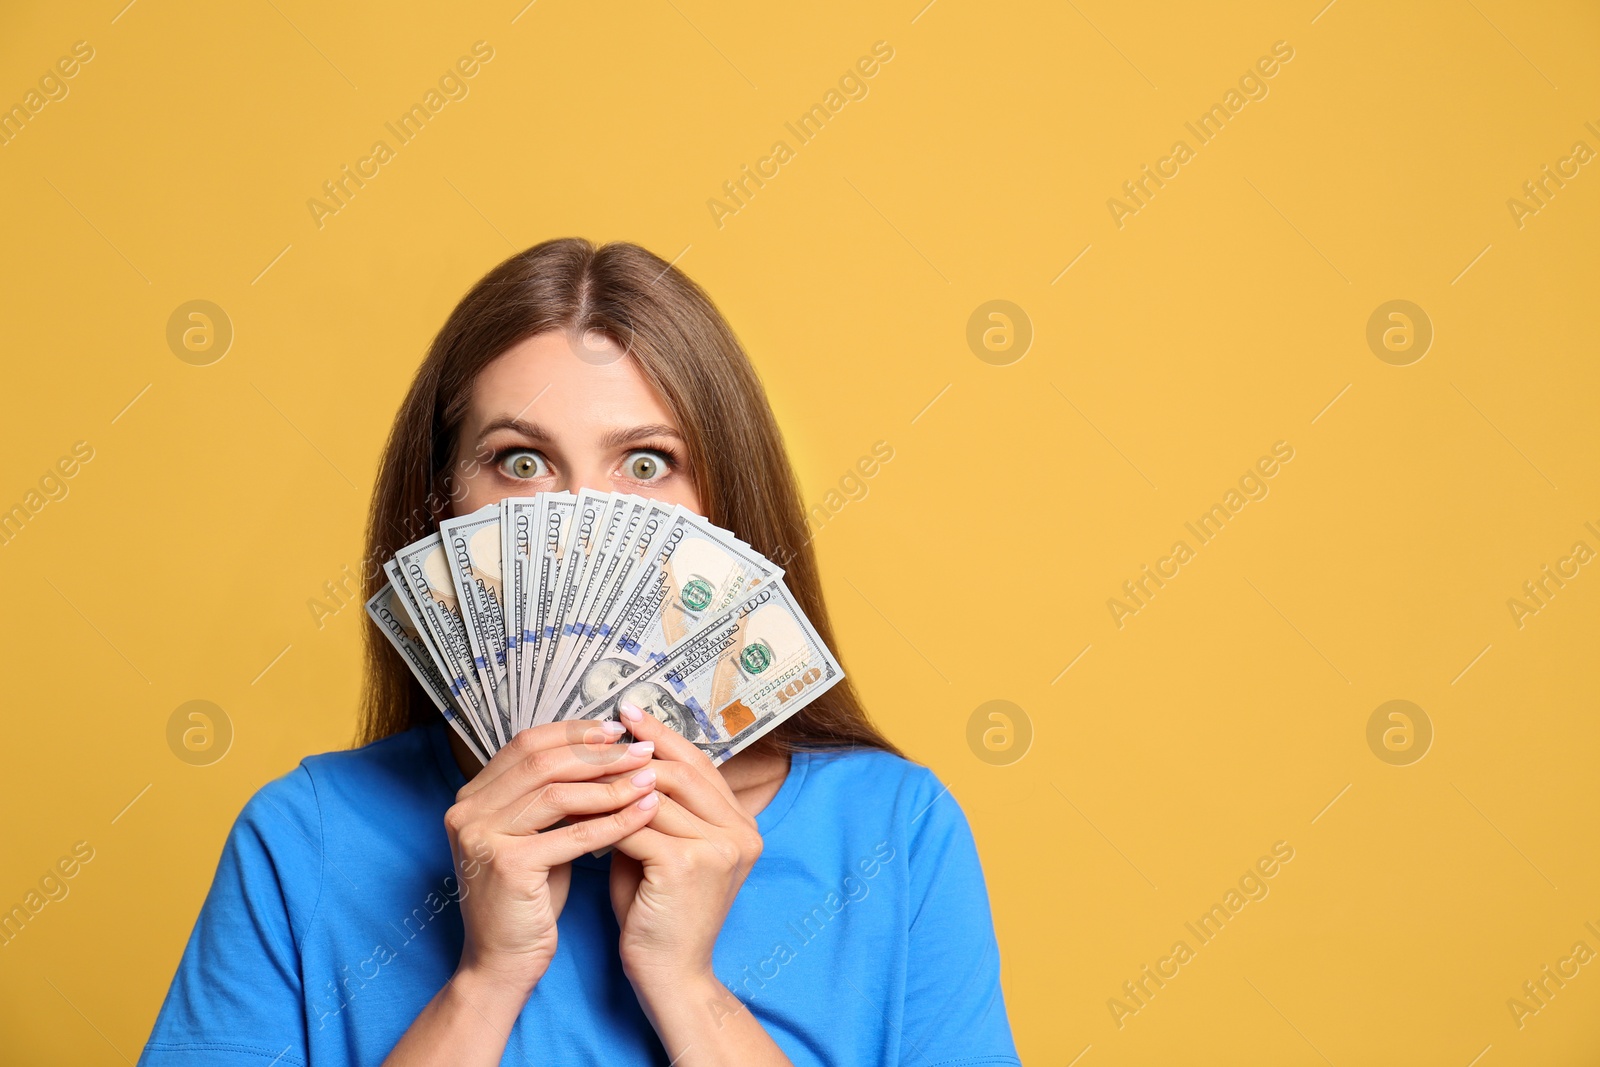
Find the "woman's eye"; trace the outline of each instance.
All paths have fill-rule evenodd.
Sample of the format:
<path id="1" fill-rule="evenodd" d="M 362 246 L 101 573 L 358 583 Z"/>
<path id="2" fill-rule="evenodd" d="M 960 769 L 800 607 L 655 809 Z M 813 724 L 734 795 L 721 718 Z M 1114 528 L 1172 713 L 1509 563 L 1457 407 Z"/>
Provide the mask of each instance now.
<path id="1" fill-rule="evenodd" d="M 655 480 L 669 472 L 666 463 L 658 453 L 646 451 L 635 451 L 626 457 L 623 468 L 628 477 L 636 481 L 647 482 Z"/>
<path id="2" fill-rule="evenodd" d="M 507 454 L 501 461 L 500 465 L 502 472 L 515 479 L 532 479 L 545 473 L 545 464 L 543 459 L 538 453 L 530 451 L 517 451 Z"/>

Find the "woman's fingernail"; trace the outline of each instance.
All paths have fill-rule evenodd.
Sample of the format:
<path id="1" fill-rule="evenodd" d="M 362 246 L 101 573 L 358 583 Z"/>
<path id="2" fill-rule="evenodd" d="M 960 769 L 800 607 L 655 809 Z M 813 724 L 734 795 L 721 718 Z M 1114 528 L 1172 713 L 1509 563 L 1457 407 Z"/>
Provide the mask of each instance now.
<path id="1" fill-rule="evenodd" d="M 628 755 L 647 755 L 653 753 L 654 745 L 654 741 L 638 741 L 629 745 L 628 750 Z"/>
<path id="2" fill-rule="evenodd" d="M 637 802 L 639 808 L 647 810 L 655 807 L 659 801 L 659 793 L 652 791 Z"/>
<path id="3" fill-rule="evenodd" d="M 642 710 L 632 704 L 624 703 L 619 706 L 619 711 L 622 717 L 630 721 L 637 722 L 642 720 Z"/>
<path id="4" fill-rule="evenodd" d="M 606 733 L 615 736 L 619 735 L 624 732 L 624 727 L 621 722 L 614 720 L 607 720 L 600 723 L 600 728 Z"/>
<path id="5" fill-rule="evenodd" d="M 646 769 L 633 776 L 631 783 L 637 787 L 643 787 L 652 784 L 656 779 L 656 772 L 652 770 Z"/>

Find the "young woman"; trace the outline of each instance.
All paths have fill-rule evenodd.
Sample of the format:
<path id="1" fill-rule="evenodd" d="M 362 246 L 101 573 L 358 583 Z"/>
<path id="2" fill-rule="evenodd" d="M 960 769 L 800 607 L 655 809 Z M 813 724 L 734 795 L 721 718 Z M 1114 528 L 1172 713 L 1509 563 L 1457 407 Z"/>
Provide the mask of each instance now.
<path id="1" fill-rule="evenodd" d="M 448 1064 L 903 1065 L 1016 1064 L 986 889 L 970 829 L 957 803 L 929 770 L 906 759 L 869 721 L 847 679 L 722 767 L 649 715 L 621 708 L 633 744 L 614 744 L 622 726 L 558 721 L 524 730 L 483 766 L 468 753 L 375 627 L 367 629 L 368 686 L 361 748 L 311 757 L 255 794 L 237 820 L 141 1062 L 147 1064 Z M 508 496 L 591 487 L 678 502 L 729 529 L 785 568 L 785 581 L 825 642 L 836 652 L 796 481 L 758 377 L 708 296 L 678 270 L 636 245 L 565 239 L 543 243 L 500 264 L 463 298 L 435 340 L 392 429 L 370 513 L 368 595 L 382 586 L 381 562 L 446 519 Z"/>

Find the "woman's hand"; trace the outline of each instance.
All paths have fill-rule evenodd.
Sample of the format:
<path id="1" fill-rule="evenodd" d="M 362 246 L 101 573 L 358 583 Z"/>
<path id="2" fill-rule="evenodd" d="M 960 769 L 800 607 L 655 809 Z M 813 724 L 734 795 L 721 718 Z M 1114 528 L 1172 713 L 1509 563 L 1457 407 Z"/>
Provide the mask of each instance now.
<path id="1" fill-rule="evenodd" d="M 578 720 L 545 724 L 521 731 L 460 791 L 444 820 L 458 876 L 465 942 L 456 973 L 420 1013 L 384 1061 L 387 1067 L 414 1064 L 491 1064 L 502 1060 L 509 1034 L 535 985 L 543 976 L 556 949 L 558 919 L 570 886 L 570 861 L 579 854 L 601 848 L 644 827 L 660 810 L 648 776 L 640 777 L 637 770 L 650 760 L 651 745 L 642 742 L 626 748 L 613 743 L 622 732 L 620 725 Z M 564 817 L 573 817 L 572 825 L 546 830 Z"/>
<path id="2" fill-rule="evenodd" d="M 648 769 L 656 773 L 655 787 L 660 795 L 659 813 L 645 826 L 617 839 L 611 865 L 610 886 L 612 903 L 621 931 L 619 951 L 622 964 L 648 1014 L 651 1000 L 692 989 L 713 987 L 712 950 L 735 896 L 764 847 L 755 819 L 744 810 L 709 757 L 686 739 L 635 706 L 624 704 L 619 709 L 624 724 L 639 740 L 655 742 L 655 756 Z"/>
<path id="3" fill-rule="evenodd" d="M 570 860 L 640 832 L 660 811 L 650 776 L 637 773 L 651 760 L 649 740 L 623 746 L 613 744 L 622 731 L 622 724 L 572 720 L 539 725 L 517 733 L 459 793 L 444 819 L 461 886 L 460 903 L 466 936 L 456 980 L 472 990 L 492 990 L 521 1004 L 545 972 L 557 947 L 557 920 L 570 890 Z M 568 816 L 591 816 L 556 829 L 546 829 Z"/>

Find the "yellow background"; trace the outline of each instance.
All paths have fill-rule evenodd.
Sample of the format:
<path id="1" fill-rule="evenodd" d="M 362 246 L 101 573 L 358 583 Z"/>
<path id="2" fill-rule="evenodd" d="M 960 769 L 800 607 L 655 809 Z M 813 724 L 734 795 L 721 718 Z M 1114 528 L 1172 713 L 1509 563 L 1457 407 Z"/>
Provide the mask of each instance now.
<path id="1" fill-rule="evenodd" d="M 308 754 L 349 744 L 358 694 L 358 604 L 316 624 L 307 602 L 359 561 L 361 526 L 382 439 L 423 349 L 465 288 L 508 253 L 557 235 L 634 240 L 677 262 L 716 298 L 760 367 L 813 503 L 881 439 L 896 455 L 817 535 L 846 665 L 890 734 L 947 781 L 974 825 L 990 883 L 1013 1029 L 1026 1063 L 1571 1064 L 1600 1059 L 1600 963 L 1591 962 L 1519 1030 L 1506 1001 L 1600 926 L 1596 713 L 1600 564 L 1590 563 L 1519 629 L 1506 602 L 1580 540 L 1600 551 L 1593 324 L 1600 164 L 1590 163 L 1519 229 L 1506 201 L 1600 125 L 1594 6 L 1489 0 L 1201 5 L 900 3 L 720 4 L 697 0 L 629 4 L 325 5 L 296 0 L 216 4 L 8 4 L 0 37 L 0 104 L 19 100 L 79 39 L 96 55 L 0 154 L 6 403 L 0 508 L 18 503 L 78 440 L 96 454 L 0 554 L 8 683 L 1 904 L 9 909 L 80 839 L 96 856 L 0 955 L 0 1025 L 12 1063 L 115 1063 L 138 1057 L 204 895 L 225 833 L 249 794 Z M 319 230 L 306 204 L 480 39 L 495 50 L 469 87 Z M 1296 850 L 1269 887 L 1120 1029 L 1106 1005 L 1279 840 Z M 1106 606 L 1281 439 L 1295 459 L 1121 629 Z M 220 304 L 236 330 L 230 352 L 210 367 L 181 363 L 165 342 L 168 315 L 193 298 Z M 236 734 L 221 762 L 191 767 L 167 748 L 168 717 L 192 698 L 222 706 Z M 1367 348 L 1367 317 L 1392 298 L 1423 307 L 1436 335 L 1420 362 L 1392 367 Z M 1391 698 L 1416 702 L 1435 730 L 1425 759 L 1394 767 L 1368 749 L 1367 719 Z M 967 347 L 968 317 L 992 298 L 1024 308 L 1035 338 L 1021 361 L 994 367 Z M 1021 760 L 992 766 L 968 747 L 969 716 L 994 698 L 1018 704 L 1034 736 Z M 1280 40 L 1295 55 L 1207 146 L 1184 130 Z M 881 39 L 895 54 L 809 145 L 784 131 Z M 1182 137 L 1196 157 L 1119 229 L 1106 202 Z M 706 202 L 782 138 L 795 157 L 720 228 Z"/>

